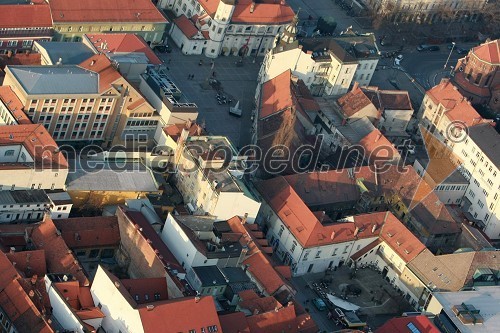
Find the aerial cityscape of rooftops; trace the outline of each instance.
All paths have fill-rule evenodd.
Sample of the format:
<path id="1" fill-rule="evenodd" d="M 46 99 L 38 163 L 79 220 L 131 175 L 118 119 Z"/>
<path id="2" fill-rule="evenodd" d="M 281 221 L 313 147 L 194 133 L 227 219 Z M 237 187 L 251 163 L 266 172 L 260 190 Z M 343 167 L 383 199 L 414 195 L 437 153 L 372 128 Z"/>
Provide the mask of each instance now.
<path id="1" fill-rule="evenodd" d="M 0 332 L 10 333 L 222 333 L 492 333 L 500 330 L 500 0 L 0 0 Z"/>

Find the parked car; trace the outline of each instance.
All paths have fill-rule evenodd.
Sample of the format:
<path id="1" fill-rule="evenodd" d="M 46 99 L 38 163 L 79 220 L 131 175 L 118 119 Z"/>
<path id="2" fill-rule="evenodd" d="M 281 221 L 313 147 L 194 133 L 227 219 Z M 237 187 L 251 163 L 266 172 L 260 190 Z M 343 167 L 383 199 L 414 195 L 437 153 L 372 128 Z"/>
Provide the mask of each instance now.
<path id="1" fill-rule="evenodd" d="M 316 308 L 320 311 L 323 311 L 327 309 L 327 307 L 324 301 L 320 298 L 314 298 L 312 302 Z"/>
<path id="2" fill-rule="evenodd" d="M 153 50 L 159 53 L 171 53 L 172 50 L 171 49 L 168 45 L 156 45 Z"/>
<path id="3" fill-rule="evenodd" d="M 469 52 L 470 50 L 470 49 L 462 47 L 456 47 L 456 52 L 459 54 L 465 54 Z"/>
<path id="4" fill-rule="evenodd" d="M 399 54 L 401 55 L 399 55 L 395 58 L 394 63 L 395 65 L 399 66 L 400 64 L 403 59 L 403 55 Z"/>
<path id="5" fill-rule="evenodd" d="M 439 51 L 440 49 L 440 47 L 436 45 L 435 45 L 422 44 L 417 46 L 417 51 L 421 52 L 424 51 Z"/>

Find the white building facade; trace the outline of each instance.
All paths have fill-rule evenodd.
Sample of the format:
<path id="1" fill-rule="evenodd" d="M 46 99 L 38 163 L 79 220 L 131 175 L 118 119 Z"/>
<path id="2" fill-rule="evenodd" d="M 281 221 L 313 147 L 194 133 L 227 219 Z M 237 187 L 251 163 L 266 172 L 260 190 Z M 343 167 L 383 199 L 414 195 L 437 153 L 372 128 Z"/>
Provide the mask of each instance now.
<path id="1" fill-rule="evenodd" d="M 174 21 L 170 32 L 174 41 L 181 49 L 184 54 L 203 54 L 208 57 L 215 58 L 220 55 L 255 56 L 263 55 L 272 48 L 274 38 L 287 24 L 291 22 L 294 16 L 293 10 L 284 2 L 268 3 L 258 3 L 248 0 L 237 1 L 233 0 L 208 1 L 200 0 L 159 0 L 158 7 L 169 10 L 177 17 Z M 268 13 L 275 13 L 273 16 Z"/>

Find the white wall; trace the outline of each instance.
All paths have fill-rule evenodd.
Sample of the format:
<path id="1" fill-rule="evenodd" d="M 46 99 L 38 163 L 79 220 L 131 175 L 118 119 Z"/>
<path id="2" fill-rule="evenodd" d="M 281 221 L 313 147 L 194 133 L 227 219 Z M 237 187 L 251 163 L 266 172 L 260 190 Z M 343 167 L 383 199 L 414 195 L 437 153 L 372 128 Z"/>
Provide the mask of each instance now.
<path id="1" fill-rule="evenodd" d="M 65 329 L 73 332 L 84 333 L 83 326 L 80 322 L 79 318 L 74 314 L 72 310 L 63 298 L 55 288 L 49 278 L 46 276 L 44 277 L 45 285 L 50 300 L 50 304 L 52 309 L 52 314 L 60 325 Z"/>
<path id="2" fill-rule="evenodd" d="M 379 125 L 385 127 L 387 132 L 405 132 L 407 128 L 409 122 L 413 113 L 408 110 L 384 110 L 384 121 Z"/>
<path id="3" fill-rule="evenodd" d="M 14 169 L 4 169 L 0 174 L 0 190 L 11 190 L 12 186 L 15 185 L 15 190 L 27 189 L 31 189 L 33 184 L 35 184 L 34 189 L 43 189 L 47 190 L 54 189 L 64 189 L 67 175 L 68 173 L 68 169 L 54 170 L 50 169 L 40 170 L 34 170 L 28 167 L 21 169 L 22 168 Z"/>
<path id="4" fill-rule="evenodd" d="M 253 223 L 259 211 L 260 207 L 260 203 L 250 198 L 241 192 L 221 192 L 218 199 L 217 203 L 212 213 L 215 216 L 220 219 L 226 220 L 233 217 L 237 215 L 241 217 L 248 213 L 247 219 L 248 223 Z"/>
<path id="5" fill-rule="evenodd" d="M 109 279 L 100 266 L 99 266 L 92 284 L 91 292 L 95 305 L 99 307 L 99 303 L 101 306 L 101 310 L 106 316 L 102 322 L 102 327 L 109 333 L 129 332 L 138 333 L 144 332 L 141 319 L 138 311 L 132 308 L 126 299 L 122 295 L 111 280 Z"/>

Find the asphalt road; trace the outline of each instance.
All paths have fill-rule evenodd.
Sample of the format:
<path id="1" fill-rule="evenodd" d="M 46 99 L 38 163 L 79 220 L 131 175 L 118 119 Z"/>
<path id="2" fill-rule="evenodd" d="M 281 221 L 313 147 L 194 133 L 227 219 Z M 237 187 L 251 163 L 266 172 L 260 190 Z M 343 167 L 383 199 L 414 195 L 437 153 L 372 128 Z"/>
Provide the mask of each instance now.
<path id="1" fill-rule="evenodd" d="M 460 55 L 453 51 L 447 64 L 445 70 L 444 66 L 450 53 L 446 45 L 440 45 L 440 51 L 428 52 L 419 52 L 415 49 L 403 50 L 402 54 L 404 58 L 401 63 L 401 67 L 414 78 L 427 90 L 438 84 L 442 78 L 449 76 L 451 70 L 456 64 L 458 59 L 465 55 Z"/>

